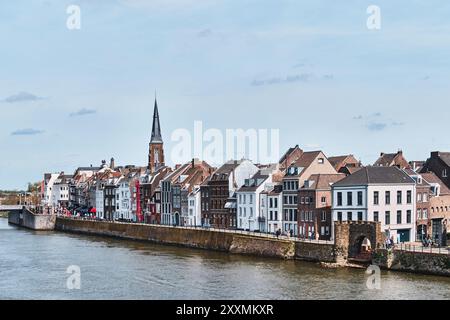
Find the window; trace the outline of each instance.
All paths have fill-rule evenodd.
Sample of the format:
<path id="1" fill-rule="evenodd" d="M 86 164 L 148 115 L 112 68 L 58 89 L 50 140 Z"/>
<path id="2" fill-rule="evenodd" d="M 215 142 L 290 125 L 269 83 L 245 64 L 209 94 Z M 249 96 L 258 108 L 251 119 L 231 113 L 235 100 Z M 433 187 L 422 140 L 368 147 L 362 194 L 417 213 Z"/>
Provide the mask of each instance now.
<path id="1" fill-rule="evenodd" d="M 409 190 L 407 192 L 407 204 L 411 204 L 412 200 L 412 192 L 413 191 Z"/>
<path id="2" fill-rule="evenodd" d="M 323 164 L 324 162 L 324 158 L 318 158 L 318 162 L 319 164 Z"/>
<path id="3" fill-rule="evenodd" d="M 390 211 L 386 211 L 385 214 L 385 225 L 389 225 L 390 223 Z"/>
<path id="4" fill-rule="evenodd" d="M 342 192 L 338 192 L 337 195 L 337 206 L 342 206 Z"/>
<path id="5" fill-rule="evenodd" d="M 363 193 L 362 191 L 358 191 L 357 196 L 357 204 L 358 206 L 362 206 L 363 204 Z"/>
<path id="6" fill-rule="evenodd" d="M 358 221 L 362 221 L 363 219 L 363 212 L 358 212 Z"/>
<path id="7" fill-rule="evenodd" d="M 374 191 L 374 205 L 378 205 L 379 203 L 379 193 L 378 191 Z"/>
<path id="8" fill-rule="evenodd" d="M 397 191 L 397 204 L 401 204 L 402 202 L 402 191 Z"/>
<path id="9" fill-rule="evenodd" d="M 428 200 L 428 195 L 425 193 L 423 193 L 423 202 L 427 202 Z"/>
<path id="10" fill-rule="evenodd" d="M 423 209 L 423 219 L 428 219 L 428 213 L 427 209 Z"/>
<path id="11" fill-rule="evenodd" d="M 397 224 L 401 224 L 402 222 L 402 211 L 398 210 L 397 213 Z"/>
<path id="12" fill-rule="evenodd" d="M 352 192 L 347 192 L 347 205 L 350 206 L 352 205 Z"/>
<path id="13" fill-rule="evenodd" d="M 352 221 L 352 212 L 347 212 L 347 221 Z"/>
<path id="14" fill-rule="evenodd" d="M 407 223 L 411 223 L 411 210 L 407 210 Z"/>
<path id="15" fill-rule="evenodd" d="M 417 202 L 422 202 L 422 193 L 418 193 L 417 196 Z"/>
<path id="16" fill-rule="evenodd" d="M 374 218 L 373 218 L 375 222 L 378 222 L 379 220 L 379 213 L 380 212 L 376 211 L 374 213 Z"/>
<path id="17" fill-rule="evenodd" d="M 321 203 L 324 204 L 326 203 L 326 197 L 324 196 L 322 197 L 321 198 Z"/>
<path id="18" fill-rule="evenodd" d="M 340 222 L 342 222 L 342 212 L 338 212 L 337 215 L 337 220 Z"/>
<path id="19" fill-rule="evenodd" d="M 322 211 L 321 216 L 321 220 L 322 222 L 326 221 L 326 211 Z"/>
<path id="20" fill-rule="evenodd" d="M 390 204 L 390 191 L 386 191 L 385 194 L 385 204 L 388 205 Z"/>

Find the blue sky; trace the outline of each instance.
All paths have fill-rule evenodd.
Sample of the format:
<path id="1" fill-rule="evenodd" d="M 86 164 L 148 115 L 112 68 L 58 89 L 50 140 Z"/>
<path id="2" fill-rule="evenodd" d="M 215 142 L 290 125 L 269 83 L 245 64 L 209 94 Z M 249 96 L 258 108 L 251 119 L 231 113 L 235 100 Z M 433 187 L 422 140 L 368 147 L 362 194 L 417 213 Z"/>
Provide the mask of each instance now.
<path id="1" fill-rule="evenodd" d="M 321 149 L 328 155 L 352 153 L 365 163 L 372 163 L 381 151 L 393 152 L 402 147 L 408 160 L 425 160 L 431 150 L 450 150 L 449 102 L 450 46 L 450 1 L 397 1 L 203 0 L 86 0 L 80 1 L 20 0 L 1 3 L 0 8 L 0 36 L 2 40 L 0 82 L 0 189 L 24 188 L 27 182 L 41 179 L 44 172 L 64 171 L 71 172 L 79 165 L 99 164 L 101 160 L 114 156 L 118 164 L 146 165 L 154 94 L 157 89 L 163 135 L 168 155 L 173 144 L 169 137 L 176 128 L 192 129 L 195 120 L 202 120 L 204 128 L 279 128 L 281 149 L 297 144 L 306 150 Z M 66 29 L 67 8 L 71 3 L 81 7 L 81 30 Z M 366 8 L 373 4 L 381 7 L 381 30 L 368 30 Z"/>

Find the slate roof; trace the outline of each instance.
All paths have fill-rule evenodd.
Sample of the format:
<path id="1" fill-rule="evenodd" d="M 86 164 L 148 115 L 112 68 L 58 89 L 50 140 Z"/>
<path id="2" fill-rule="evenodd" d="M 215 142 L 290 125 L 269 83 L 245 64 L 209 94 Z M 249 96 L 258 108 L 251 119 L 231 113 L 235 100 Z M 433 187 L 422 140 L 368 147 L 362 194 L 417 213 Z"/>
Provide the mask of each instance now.
<path id="1" fill-rule="evenodd" d="M 426 180 L 429 184 L 434 183 L 436 183 L 440 185 L 440 194 L 444 195 L 445 194 L 450 194 L 450 190 L 444 183 L 435 173 L 431 172 L 426 172 L 428 173 L 420 173 L 420 174 L 424 180 Z"/>
<path id="2" fill-rule="evenodd" d="M 338 187 L 347 186 L 377 184 L 415 184 L 414 180 L 410 176 L 400 169 L 396 167 L 384 167 L 371 166 L 362 168 L 356 172 L 337 182 L 332 186 L 340 186 Z"/>
<path id="3" fill-rule="evenodd" d="M 249 180 L 254 180 L 252 181 L 254 182 L 249 185 L 244 185 L 237 191 L 242 192 L 247 192 L 256 191 L 256 189 L 262 185 L 269 177 L 269 175 L 265 175 L 260 173 L 262 172 L 257 172 L 256 174 L 252 176 Z"/>

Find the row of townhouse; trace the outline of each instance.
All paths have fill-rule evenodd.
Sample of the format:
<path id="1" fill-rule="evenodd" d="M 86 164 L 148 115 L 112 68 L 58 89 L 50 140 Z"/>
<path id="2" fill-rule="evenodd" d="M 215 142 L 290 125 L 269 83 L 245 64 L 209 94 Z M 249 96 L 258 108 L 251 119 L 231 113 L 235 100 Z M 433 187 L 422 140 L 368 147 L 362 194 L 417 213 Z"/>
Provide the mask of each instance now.
<path id="1" fill-rule="evenodd" d="M 62 207 L 110 220 L 123 220 L 170 225 L 201 226 L 275 233 L 279 231 L 295 236 L 327 240 L 333 239 L 334 223 L 341 221 L 379 221 L 386 235 L 398 241 L 419 241 L 429 236 L 442 241 L 450 227 L 450 153 L 432 152 L 429 160 L 408 162 L 401 151 L 394 153 L 382 153 L 372 166 L 365 167 L 352 155 L 335 156 L 327 158 L 322 151 L 304 151 L 297 145 L 289 149 L 276 164 L 256 164 L 247 159 L 230 160 L 216 169 L 205 162 L 196 159 L 172 168 L 165 165 L 163 143 L 157 102 L 155 98 L 151 137 L 149 144 L 147 167 L 115 167 L 113 158 L 108 166 L 104 160 L 100 167 L 80 167 L 71 176 L 61 173 L 44 175 L 43 204 L 53 207 Z"/>

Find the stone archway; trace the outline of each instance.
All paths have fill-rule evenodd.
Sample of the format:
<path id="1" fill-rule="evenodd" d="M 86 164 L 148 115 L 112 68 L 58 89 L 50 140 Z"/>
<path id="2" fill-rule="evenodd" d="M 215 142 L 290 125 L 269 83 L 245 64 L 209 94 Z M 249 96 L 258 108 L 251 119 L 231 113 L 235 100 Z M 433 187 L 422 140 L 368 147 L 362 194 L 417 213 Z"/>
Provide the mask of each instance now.
<path id="1" fill-rule="evenodd" d="M 371 251 L 379 247 L 383 244 L 384 240 L 381 230 L 381 224 L 378 222 L 364 222 L 360 221 L 354 222 L 344 221 L 344 222 L 335 222 L 335 246 L 337 253 L 337 259 L 346 260 L 350 259 L 365 260 L 370 260 L 371 256 Z M 366 248 L 363 252 L 363 243 Z M 370 252 L 367 249 L 370 244 Z"/>

